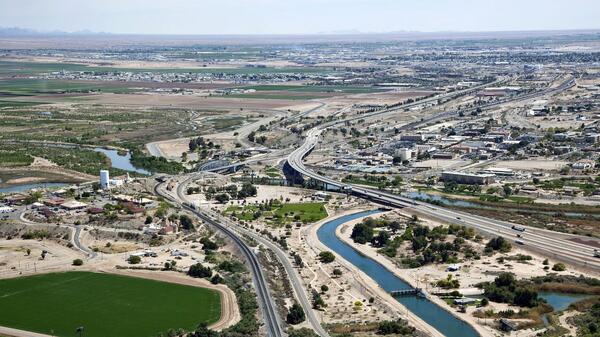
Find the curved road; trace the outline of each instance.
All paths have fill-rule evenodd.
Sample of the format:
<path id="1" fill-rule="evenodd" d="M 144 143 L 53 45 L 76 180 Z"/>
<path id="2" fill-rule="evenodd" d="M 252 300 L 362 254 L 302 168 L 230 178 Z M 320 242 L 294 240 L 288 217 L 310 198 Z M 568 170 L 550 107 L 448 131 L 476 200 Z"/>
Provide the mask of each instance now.
<path id="1" fill-rule="evenodd" d="M 218 220 L 221 223 L 227 224 L 229 228 L 244 235 L 248 236 L 275 252 L 277 258 L 284 267 L 289 278 L 299 303 L 303 308 L 309 322 L 314 331 L 321 337 L 329 337 L 328 333 L 321 325 L 315 313 L 308 295 L 303 285 L 301 278 L 296 271 L 291 262 L 287 254 L 277 245 L 252 231 L 239 226 L 229 219 L 215 212 L 208 210 L 202 210 L 211 217 Z M 194 176 L 177 185 L 177 195 L 180 200 L 186 200 L 184 192 L 186 190 L 186 186 L 194 177 Z"/>
<path id="2" fill-rule="evenodd" d="M 312 150 L 319 141 L 321 134 L 325 129 L 346 121 L 334 121 L 312 129 L 307 132 L 305 142 L 297 149 L 288 156 L 288 162 L 298 172 L 315 180 L 346 191 L 360 197 L 395 207 L 411 207 L 420 213 L 445 222 L 449 222 L 473 227 L 483 232 L 493 235 L 499 235 L 511 240 L 515 239 L 517 232 L 511 228 L 514 224 L 507 221 L 502 221 L 474 215 L 465 212 L 455 211 L 421 202 L 417 202 L 412 199 L 389 193 L 344 183 L 321 175 L 305 167 L 303 160 Z M 522 233 L 521 240 L 525 246 L 549 256 L 567 261 L 583 267 L 590 268 L 596 271 L 600 270 L 600 260 L 593 257 L 593 247 L 575 242 L 568 239 L 577 238 L 589 240 L 589 238 L 555 232 L 532 227 L 526 227 L 526 232 Z M 543 95 L 556 93 L 571 87 L 573 83 L 573 78 L 556 87 L 537 93 L 515 98 L 511 101 L 517 101 L 529 99 Z M 403 128 L 413 128 L 422 123 L 427 123 L 428 120 L 407 124 Z M 439 114 L 428 119 L 440 118 Z M 443 119 L 446 113 L 441 113 Z M 493 104 L 504 104 L 505 102 Z"/>
<path id="3" fill-rule="evenodd" d="M 253 250 L 229 228 L 190 204 L 177 199 L 161 189 L 160 187 L 166 183 L 160 183 L 155 186 L 155 193 L 171 201 L 181 205 L 187 210 L 193 213 L 203 221 L 216 228 L 227 236 L 237 245 L 244 255 L 250 266 L 253 279 L 259 301 L 269 336 L 272 337 L 281 337 L 285 335 L 278 315 L 267 287 L 265 278 L 257 258 Z"/>

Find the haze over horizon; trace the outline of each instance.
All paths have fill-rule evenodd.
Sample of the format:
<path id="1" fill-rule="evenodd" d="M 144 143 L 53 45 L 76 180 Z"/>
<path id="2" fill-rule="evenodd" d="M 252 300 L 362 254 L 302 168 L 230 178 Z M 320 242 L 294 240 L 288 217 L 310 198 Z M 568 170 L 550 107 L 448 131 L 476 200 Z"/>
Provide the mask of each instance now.
<path id="1" fill-rule="evenodd" d="M 600 29 L 597 19 L 600 15 L 600 2 L 589 0 L 552 1 L 536 0 L 523 1 L 513 0 L 494 0 L 486 1 L 464 0 L 422 0 L 417 3 L 412 1 L 376 0 L 211 0 L 204 1 L 182 0 L 163 1 L 149 0 L 130 0 L 125 2 L 116 0 L 92 0 L 83 2 L 74 0 L 57 0 L 46 2 L 31 0 L 20 1 L 0 0 L 0 21 L 3 27 L 16 27 L 44 32 L 58 31 L 73 32 L 85 30 L 119 34 L 173 34 L 194 35 L 249 34 L 302 34 L 347 33 L 434 32 L 482 32 L 505 31 L 578 30 Z"/>

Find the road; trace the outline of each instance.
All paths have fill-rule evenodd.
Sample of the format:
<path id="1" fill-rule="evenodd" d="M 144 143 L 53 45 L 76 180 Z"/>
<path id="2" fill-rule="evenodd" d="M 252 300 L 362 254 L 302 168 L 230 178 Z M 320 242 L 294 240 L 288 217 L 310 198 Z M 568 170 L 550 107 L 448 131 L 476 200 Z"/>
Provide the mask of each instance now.
<path id="1" fill-rule="evenodd" d="M 267 330 L 269 337 L 281 337 L 285 335 L 272 298 L 267 287 L 267 283 L 257 258 L 253 250 L 231 229 L 217 221 L 213 218 L 192 205 L 181 200 L 177 197 L 170 194 L 163 190 L 162 187 L 165 183 L 160 183 L 155 186 L 155 193 L 167 199 L 180 205 L 184 208 L 191 212 L 206 223 L 212 226 L 228 236 L 241 251 L 247 260 L 250 267 L 257 295 Z"/>
<path id="2" fill-rule="evenodd" d="M 278 260 L 284 267 L 296 295 L 296 299 L 303 308 L 309 322 L 314 331 L 321 337 L 329 337 L 329 335 L 321 325 L 318 318 L 313 310 L 311 302 L 302 282 L 301 278 L 298 274 L 290 261 L 290 257 L 277 245 L 252 231 L 239 226 L 231 220 L 218 213 L 208 210 L 202 210 L 211 217 L 218 220 L 221 224 L 227 224 L 229 228 L 241 234 L 249 237 L 263 245 L 275 253 Z M 192 176 L 177 186 L 177 195 L 180 200 L 186 201 L 185 192 L 187 185 L 196 176 Z"/>
<path id="3" fill-rule="evenodd" d="M 305 167 L 303 160 L 312 150 L 319 141 L 321 135 L 324 130 L 345 121 L 336 121 L 321 125 L 308 131 L 304 143 L 288 156 L 288 163 L 298 172 L 315 180 L 340 189 L 359 197 L 394 207 L 410 207 L 421 214 L 441 221 L 469 226 L 488 234 L 502 236 L 511 241 L 515 240 L 518 232 L 512 229 L 514 223 L 487 218 L 428 204 L 397 195 L 350 184 L 346 184 L 319 174 Z M 593 247 L 568 240 L 575 238 L 589 240 L 589 238 L 550 231 L 532 227 L 526 227 L 526 231 L 521 236 L 520 240 L 525 247 L 542 253 L 545 255 L 597 271 L 600 271 L 600 259 L 593 257 Z M 552 94 L 570 88 L 575 81 L 571 79 L 554 88 L 550 88 L 544 91 L 516 98 L 511 102 L 531 99 L 543 95 Z M 428 123 L 425 120 L 407 125 L 402 128 L 414 128 L 420 123 Z M 428 119 L 441 118 L 437 115 Z M 442 117 L 446 114 L 442 113 Z"/>

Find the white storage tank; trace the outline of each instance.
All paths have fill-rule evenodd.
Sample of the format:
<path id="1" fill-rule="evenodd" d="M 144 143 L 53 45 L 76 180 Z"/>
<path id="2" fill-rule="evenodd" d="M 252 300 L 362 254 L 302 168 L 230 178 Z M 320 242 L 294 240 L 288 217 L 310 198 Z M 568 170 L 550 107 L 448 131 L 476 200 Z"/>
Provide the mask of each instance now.
<path id="1" fill-rule="evenodd" d="M 108 189 L 110 184 L 109 171 L 107 170 L 100 170 L 100 188 L 103 189 Z"/>

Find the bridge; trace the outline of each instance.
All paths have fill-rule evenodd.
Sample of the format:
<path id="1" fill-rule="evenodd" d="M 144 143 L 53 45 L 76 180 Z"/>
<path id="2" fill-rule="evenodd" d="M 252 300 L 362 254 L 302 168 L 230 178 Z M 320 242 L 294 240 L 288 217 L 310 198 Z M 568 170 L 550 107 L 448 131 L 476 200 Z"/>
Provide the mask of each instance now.
<path id="1" fill-rule="evenodd" d="M 412 289 L 407 289 L 391 291 L 390 294 L 395 297 L 408 296 L 413 296 L 426 297 L 426 293 L 424 292 L 422 288 L 410 288 Z"/>

